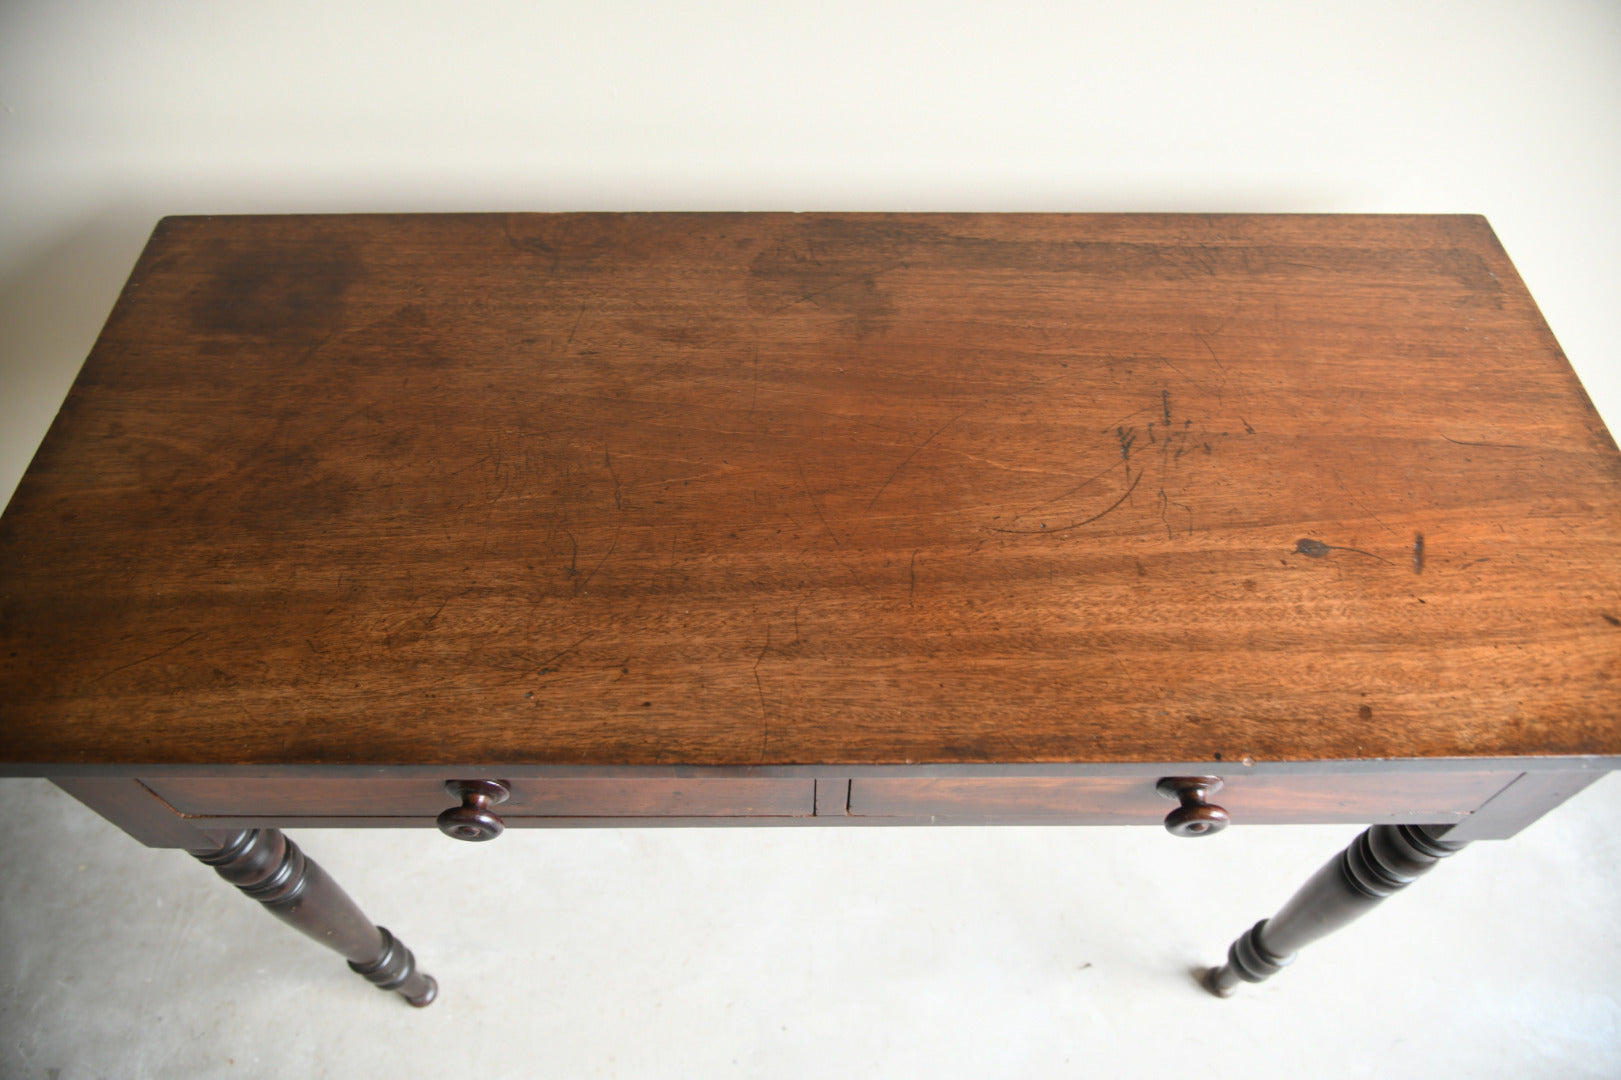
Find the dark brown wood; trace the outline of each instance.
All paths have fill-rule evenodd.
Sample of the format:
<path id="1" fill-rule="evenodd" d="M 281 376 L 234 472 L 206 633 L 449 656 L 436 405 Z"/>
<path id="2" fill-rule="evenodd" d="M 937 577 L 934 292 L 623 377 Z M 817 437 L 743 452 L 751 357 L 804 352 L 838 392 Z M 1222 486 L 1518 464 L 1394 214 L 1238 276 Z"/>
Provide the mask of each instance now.
<path id="1" fill-rule="evenodd" d="M 1362 833 L 1352 844 L 1318 871 L 1271 920 L 1263 920 L 1233 942 L 1226 964 L 1202 973 L 1200 982 L 1215 995 L 1229 997 L 1241 982 L 1259 983 L 1293 961 L 1298 950 L 1356 919 L 1430 869 L 1440 860 L 1467 845 L 1443 837 L 1448 827 L 1395 825 L 1377 825 Z"/>
<path id="2" fill-rule="evenodd" d="M 857 779 L 852 782 L 848 811 L 853 815 L 910 818 L 922 816 L 979 823 L 1046 821 L 1103 824 L 1157 824 L 1165 817 L 1165 803 L 1156 793 L 1156 777 L 1012 778 L 907 778 Z M 1361 822 L 1385 820 L 1443 823 L 1461 820 L 1516 778 L 1514 773 L 1400 773 L 1347 775 L 1235 776 L 1225 781 L 1220 802 L 1240 824 Z"/>
<path id="3" fill-rule="evenodd" d="M 436 822 L 441 832 L 453 838 L 471 842 L 488 841 L 501 835 L 505 827 L 501 818 L 491 810 L 491 806 L 506 802 L 510 796 L 510 786 L 507 782 L 492 780 L 455 780 L 446 782 L 445 789 L 452 797 L 460 800 L 460 804 L 445 810 L 437 816 Z"/>
<path id="4" fill-rule="evenodd" d="M 852 780 L 841 778 L 839 779 L 816 779 L 814 792 L 815 816 L 819 818 L 845 818 L 850 814 L 849 801 Z"/>
<path id="5" fill-rule="evenodd" d="M 1172 835 L 1189 838 L 1213 835 L 1225 829 L 1230 821 L 1230 816 L 1224 808 L 1208 800 L 1224 786 L 1220 777 L 1201 776 L 1196 777 L 1165 777 L 1156 784 L 1156 790 L 1160 795 L 1179 801 L 1180 805 L 1166 815 L 1163 825 Z"/>
<path id="6" fill-rule="evenodd" d="M 448 215 L 165 219 L 157 230 L 0 524 L 0 774 L 49 776 L 149 844 L 191 847 L 374 981 L 425 1002 L 432 983 L 276 830 L 219 834 L 236 821 L 430 825 L 447 808 L 444 781 L 511 781 L 499 817 L 481 794 L 450 813 L 452 827 L 658 823 L 1157 822 L 1159 777 L 1222 777 L 1221 803 L 1237 821 L 1388 821 L 1247 942 L 1212 988 L 1255 974 L 1413 875 L 1456 839 L 1512 833 L 1621 758 L 1621 458 L 1488 225 L 1480 217 L 1096 215 Z M 1182 817 L 1214 813 L 1184 785 Z"/>
<path id="7" fill-rule="evenodd" d="M 162 222 L 0 525 L 0 759 L 15 769 L 86 763 L 620 765 L 1354 760 L 1621 753 L 1621 459 L 1490 229 L 1480 217 L 844 215 L 493 215 L 489 216 L 182 218 Z"/>
<path id="8" fill-rule="evenodd" d="M 438 996 L 435 979 L 416 968 L 414 955 L 386 929 L 372 924 L 348 895 L 312 860 L 277 829 L 240 831 L 217 847 L 191 853 L 283 921 L 348 959 L 350 968 L 381 989 L 399 992 L 412 1006 L 425 1007 Z"/>
<path id="9" fill-rule="evenodd" d="M 553 816 L 617 817 L 811 815 L 814 811 L 814 779 L 687 778 L 683 779 L 602 779 L 567 777 L 547 780 L 517 780 L 508 782 L 509 796 L 502 804 L 502 817 Z M 266 816 L 303 814 L 414 817 L 432 820 L 447 806 L 445 781 L 426 779 L 256 779 L 167 777 L 147 781 L 149 787 L 182 813 L 198 816 Z"/>
<path id="10" fill-rule="evenodd" d="M 1511 837 L 1606 774 L 1597 771 L 1579 772 L 1535 771 L 1521 774 L 1514 782 L 1450 830 L 1446 836 L 1452 841 L 1468 841 Z"/>
<path id="11" fill-rule="evenodd" d="M 140 781 L 132 778 L 103 778 L 55 777 L 51 782 L 148 847 L 199 849 L 218 843 L 219 836 L 206 832 L 196 823 L 185 819 Z"/>

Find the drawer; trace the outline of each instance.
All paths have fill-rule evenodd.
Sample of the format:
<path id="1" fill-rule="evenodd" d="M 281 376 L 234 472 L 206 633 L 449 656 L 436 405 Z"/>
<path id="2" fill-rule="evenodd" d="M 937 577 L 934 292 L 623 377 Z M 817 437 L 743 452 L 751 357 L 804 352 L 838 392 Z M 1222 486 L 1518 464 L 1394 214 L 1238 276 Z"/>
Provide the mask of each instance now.
<path id="1" fill-rule="evenodd" d="M 699 778 L 559 778 L 510 781 L 510 798 L 495 808 L 504 820 L 531 818 L 633 818 L 776 817 L 810 816 L 814 811 L 814 779 Z M 445 778 L 365 779 L 319 778 L 304 779 L 164 777 L 141 782 L 176 811 L 189 816 L 233 818 L 432 818 L 458 802 L 445 791 Z"/>
<path id="2" fill-rule="evenodd" d="M 847 811 L 853 817 L 969 823 L 1158 824 L 1174 805 L 1155 791 L 1157 777 L 1022 778 L 880 778 L 852 780 Z M 1210 800 L 1228 810 L 1234 824 L 1289 823 L 1378 823 L 1438 824 L 1461 820 L 1518 777 L 1518 772 L 1405 772 L 1368 774 L 1243 775 L 1224 778 L 1224 785 Z"/>

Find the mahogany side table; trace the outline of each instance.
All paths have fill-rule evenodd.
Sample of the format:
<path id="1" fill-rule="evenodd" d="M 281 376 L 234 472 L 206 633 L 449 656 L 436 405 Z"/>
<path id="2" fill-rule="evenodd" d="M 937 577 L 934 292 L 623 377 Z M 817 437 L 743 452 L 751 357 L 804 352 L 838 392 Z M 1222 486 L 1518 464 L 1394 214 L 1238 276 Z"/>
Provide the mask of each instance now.
<path id="1" fill-rule="evenodd" d="M 426 1005 L 435 983 L 279 830 L 290 825 L 434 828 L 463 840 L 493 839 L 505 827 L 767 824 L 1148 823 L 1196 838 L 1237 823 L 1356 822 L 1371 826 L 1277 914 L 1241 935 L 1205 983 L 1217 994 L 1275 973 L 1299 947 L 1374 905 L 1468 841 L 1509 836 L 1621 762 L 1621 457 L 1486 221 L 1469 216 L 525 214 L 172 218 L 161 221 L 0 524 L 0 775 L 46 776 L 147 845 L 186 848 L 380 986 Z"/>

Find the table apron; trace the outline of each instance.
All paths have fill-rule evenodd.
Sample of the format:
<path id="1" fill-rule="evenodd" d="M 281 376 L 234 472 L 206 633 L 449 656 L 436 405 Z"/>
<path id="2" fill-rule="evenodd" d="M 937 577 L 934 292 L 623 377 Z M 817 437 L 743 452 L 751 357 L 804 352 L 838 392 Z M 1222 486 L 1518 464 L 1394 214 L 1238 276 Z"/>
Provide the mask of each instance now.
<path id="1" fill-rule="evenodd" d="M 1171 807 L 1156 791 L 1153 775 L 1065 777 L 603 777 L 525 778 L 511 781 L 511 797 L 496 809 L 508 827 L 614 827 L 764 825 L 1155 825 Z M 437 778 L 158 776 L 122 778 L 58 778 L 58 784 L 152 846 L 191 846 L 195 839 L 242 827 L 433 827 L 439 812 L 455 804 Z M 1444 824 L 1461 822 L 1514 784 L 1523 774 L 1513 770 L 1415 772 L 1410 767 L 1401 771 L 1334 774 L 1249 774 L 1228 778 L 1214 798 L 1238 824 L 1379 823 Z"/>

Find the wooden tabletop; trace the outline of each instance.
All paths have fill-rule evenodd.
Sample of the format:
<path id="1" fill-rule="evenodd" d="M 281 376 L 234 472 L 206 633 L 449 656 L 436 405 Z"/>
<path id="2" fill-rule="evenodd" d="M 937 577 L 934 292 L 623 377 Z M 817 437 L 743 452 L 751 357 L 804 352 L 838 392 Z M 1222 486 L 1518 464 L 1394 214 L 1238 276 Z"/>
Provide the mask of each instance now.
<path id="1" fill-rule="evenodd" d="M 1291 760 L 1621 754 L 1621 457 L 1487 223 L 1479 217 L 649 214 L 171 218 L 161 222 L 0 525 L 0 760 L 14 770 L 57 763 L 735 765 Z"/>

